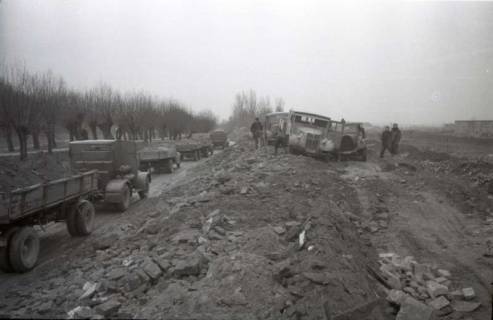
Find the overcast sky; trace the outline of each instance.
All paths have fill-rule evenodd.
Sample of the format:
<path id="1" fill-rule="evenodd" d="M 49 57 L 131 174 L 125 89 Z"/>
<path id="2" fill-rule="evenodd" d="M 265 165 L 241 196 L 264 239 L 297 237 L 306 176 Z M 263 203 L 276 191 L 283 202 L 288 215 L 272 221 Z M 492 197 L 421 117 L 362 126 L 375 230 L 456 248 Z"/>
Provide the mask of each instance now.
<path id="1" fill-rule="evenodd" d="M 64 77 L 70 86 L 83 89 L 105 82 L 121 90 L 144 90 L 155 95 L 178 99 L 195 110 L 211 109 L 222 118 L 228 117 L 236 92 L 253 89 L 261 96 L 283 97 L 287 107 L 355 121 L 438 124 L 459 119 L 493 119 L 493 3 L 405 2 L 354 2 L 350 3 L 321 1 L 181 0 L 172 1 L 130 0 L 2 0 L 0 4 L 0 62 L 25 65 L 31 71 L 52 71 Z"/>

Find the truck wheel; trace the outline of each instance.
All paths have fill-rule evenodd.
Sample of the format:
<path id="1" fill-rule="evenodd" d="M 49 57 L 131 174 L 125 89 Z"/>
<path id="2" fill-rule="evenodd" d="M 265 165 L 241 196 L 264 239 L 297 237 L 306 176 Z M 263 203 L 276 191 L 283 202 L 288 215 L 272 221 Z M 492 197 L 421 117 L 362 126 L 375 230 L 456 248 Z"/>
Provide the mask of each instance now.
<path id="1" fill-rule="evenodd" d="M 6 246 L 2 247 L 0 247 L 0 270 L 1 270 L 6 273 L 10 273 L 14 271 L 10 262 L 9 251 L 11 240 L 12 234 L 17 231 L 17 228 L 11 228 L 11 229 L 5 232 L 3 236 L 6 242 Z"/>
<path id="2" fill-rule="evenodd" d="M 165 162 L 164 172 L 167 173 L 173 173 L 173 168 L 174 170 L 173 164 L 173 160 L 171 159 L 166 159 Z"/>
<path id="3" fill-rule="evenodd" d="M 32 227 L 23 227 L 13 234 L 10 245 L 9 252 L 9 256 L 12 267 L 14 271 L 19 273 L 26 272 L 30 270 L 34 267 L 37 262 L 39 254 L 40 242 L 38 235 Z"/>
<path id="4" fill-rule="evenodd" d="M 76 237 L 79 236 L 79 232 L 77 226 L 77 212 L 78 202 L 71 207 L 66 215 L 66 219 L 65 220 L 68 232 L 72 237 Z"/>
<path id="5" fill-rule="evenodd" d="M 129 185 L 125 185 L 122 190 L 122 200 L 121 202 L 116 204 L 117 210 L 121 212 L 123 212 L 127 210 L 130 205 L 130 190 L 128 186 Z"/>
<path id="6" fill-rule="evenodd" d="M 89 235 L 93 231 L 94 227 L 95 217 L 95 210 L 93 205 L 90 201 L 86 200 L 81 200 L 76 206 L 75 225 L 78 232 L 78 235 L 83 236 Z"/>
<path id="7" fill-rule="evenodd" d="M 149 189 L 149 183 L 150 183 L 149 179 L 147 179 L 145 185 L 144 189 L 138 192 L 139 197 L 140 199 L 144 199 L 148 197 Z"/>

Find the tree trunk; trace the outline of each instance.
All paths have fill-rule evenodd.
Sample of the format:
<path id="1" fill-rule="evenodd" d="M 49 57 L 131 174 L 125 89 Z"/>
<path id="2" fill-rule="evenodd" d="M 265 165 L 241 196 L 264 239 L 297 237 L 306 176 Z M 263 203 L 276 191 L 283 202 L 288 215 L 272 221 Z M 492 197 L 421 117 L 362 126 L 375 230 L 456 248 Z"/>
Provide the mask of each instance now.
<path id="1" fill-rule="evenodd" d="M 33 149 L 38 150 L 40 149 L 39 135 L 39 131 L 37 130 L 33 130 L 32 133 L 32 139 Z"/>
<path id="2" fill-rule="evenodd" d="M 4 130 L 5 130 L 5 133 L 8 150 L 10 152 L 14 152 L 15 150 L 14 144 L 13 142 L 12 131 L 12 127 L 11 129 L 10 125 L 7 125 Z"/>
<path id="3" fill-rule="evenodd" d="M 47 138 L 48 144 L 48 153 L 51 154 L 53 153 L 53 148 L 52 139 L 52 135 L 50 131 L 50 129 L 46 129 L 48 130 L 45 132 Z"/>
<path id="4" fill-rule="evenodd" d="M 111 132 L 111 125 L 105 124 L 101 125 L 100 124 L 100 128 L 103 134 L 104 139 L 113 139 L 113 136 Z"/>
<path id="5" fill-rule="evenodd" d="M 96 124 L 91 124 L 93 123 L 89 124 L 90 129 L 94 140 L 97 140 L 98 139 L 97 126 Z"/>
<path id="6" fill-rule="evenodd" d="M 55 134 L 55 129 L 54 127 L 51 133 L 51 137 L 52 145 L 54 148 L 57 148 L 57 146 Z"/>
<path id="7" fill-rule="evenodd" d="M 16 131 L 18 136 L 20 148 L 20 160 L 22 161 L 26 160 L 28 155 L 27 150 L 27 137 L 28 139 L 27 131 L 25 128 L 19 127 L 21 128 L 16 128 Z"/>

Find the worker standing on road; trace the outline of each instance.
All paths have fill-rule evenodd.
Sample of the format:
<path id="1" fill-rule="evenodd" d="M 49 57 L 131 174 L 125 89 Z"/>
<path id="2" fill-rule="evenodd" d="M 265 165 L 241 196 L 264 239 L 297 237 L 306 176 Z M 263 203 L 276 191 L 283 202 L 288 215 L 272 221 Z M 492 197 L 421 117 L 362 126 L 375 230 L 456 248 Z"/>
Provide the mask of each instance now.
<path id="1" fill-rule="evenodd" d="M 381 136 L 381 148 L 380 157 L 383 158 L 384 156 L 385 151 L 387 150 L 392 154 L 391 148 L 392 144 L 392 135 L 389 126 L 386 126 Z"/>
<path id="2" fill-rule="evenodd" d="M 277 155 L 279 146 L 280 147 L 284 147 L 283 148 L 286 154 L 287 152 L 287 140 L 286 129 L 287 125 L 285 121 L 281 119 L 278 126 L 276 126 L 274 131 L 273 134 L 275 138 L 275 146 L 274 144 L 275 150 L 275 155 Z"/>
<path id="3" fill-rule="evenodd" d="M 397 155 L 398 153 L 399 144 L 401 139 L 401 132 L 399 128 L 398 127 L 397 123 L 394 123 L 391 132 L 391 147 L 390 151 L 392 155 Z"/>
<path id="4" fill-rule="evenodd" d="M 257 117 L 253 123 L 252 124 L 250 130 L 255 141 L 255 148 L 258 149 L 259 143 L 260 140 L 262 135 L 263 129 L 262 125 L 258 117 Z"/>

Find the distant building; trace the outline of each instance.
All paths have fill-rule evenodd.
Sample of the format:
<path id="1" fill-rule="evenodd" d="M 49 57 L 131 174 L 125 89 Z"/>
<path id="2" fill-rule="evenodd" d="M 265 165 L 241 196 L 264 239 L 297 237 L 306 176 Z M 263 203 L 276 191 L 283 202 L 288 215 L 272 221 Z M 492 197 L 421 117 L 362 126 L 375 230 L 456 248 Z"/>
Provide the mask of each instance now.
<path id="1" fill-rule="evenodd" d="M 493 120 L 457 120 L 454 124 L 454 134 L 460 136 L 483 137 L 493 137 Z"/>

